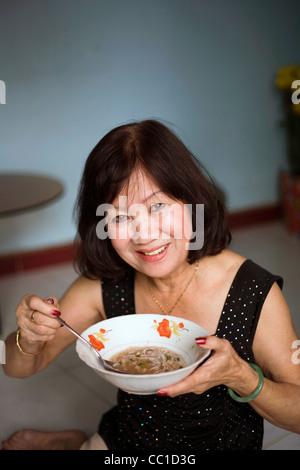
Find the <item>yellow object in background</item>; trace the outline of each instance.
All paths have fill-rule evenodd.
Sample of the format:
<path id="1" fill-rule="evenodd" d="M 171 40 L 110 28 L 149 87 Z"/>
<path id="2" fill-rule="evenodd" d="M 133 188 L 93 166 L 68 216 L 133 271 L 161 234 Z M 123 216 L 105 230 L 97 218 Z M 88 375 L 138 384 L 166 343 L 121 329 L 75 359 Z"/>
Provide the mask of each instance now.
<path id="1" fill-rule="evenodd" d="M 291 65 L 289 66 L 285 66 L 278 69 L 276 76 L 275 83 L 276 87 L 280 89 L 285 90 L 291 89 L 291 87 L 292 83 L 296 80 L 300 80 L 300 66 L 298 65 Z"/>

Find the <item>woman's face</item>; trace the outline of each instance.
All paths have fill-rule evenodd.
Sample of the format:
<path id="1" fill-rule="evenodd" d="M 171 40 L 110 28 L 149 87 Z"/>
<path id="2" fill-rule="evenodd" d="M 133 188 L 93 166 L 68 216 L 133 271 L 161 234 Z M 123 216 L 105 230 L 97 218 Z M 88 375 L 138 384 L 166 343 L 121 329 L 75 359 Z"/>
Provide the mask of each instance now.
<path id="1" fill-rule="evenodd" d="M 106 219 L 109 237 L 115 250 L 123 260 L 135 269 L 151 277 L 163 277 L 172 274 L 174 270 L 187 261 L 189 243 L 192 233 L 192 226 L 188 207 L 181 202 L 173 199 L 166 195 L 149 179 L 140 171 L 136 171 L 130 178 L 128 188 L 121 193 L 108 210 Z"/>

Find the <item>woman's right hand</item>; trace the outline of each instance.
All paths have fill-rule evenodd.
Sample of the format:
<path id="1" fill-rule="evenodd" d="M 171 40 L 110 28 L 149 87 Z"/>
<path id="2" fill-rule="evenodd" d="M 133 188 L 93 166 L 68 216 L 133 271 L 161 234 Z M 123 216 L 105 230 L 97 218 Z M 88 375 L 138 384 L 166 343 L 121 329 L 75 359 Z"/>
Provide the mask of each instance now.
<path id="1" fill-rule="evenodd" d="M 33 348 L 54 338 L 57 331 L 61 325 L 54 317 L 60 316 L 59 305 L 58 300 L 54 297 L 48 297 L 44 300 L 34 295 L 25 295 L 22 299 L 16 310 L 17 319 L 17 323 L 20 329 L 20 337 L 22 340 L 22 344 L 32 345 Z"/>

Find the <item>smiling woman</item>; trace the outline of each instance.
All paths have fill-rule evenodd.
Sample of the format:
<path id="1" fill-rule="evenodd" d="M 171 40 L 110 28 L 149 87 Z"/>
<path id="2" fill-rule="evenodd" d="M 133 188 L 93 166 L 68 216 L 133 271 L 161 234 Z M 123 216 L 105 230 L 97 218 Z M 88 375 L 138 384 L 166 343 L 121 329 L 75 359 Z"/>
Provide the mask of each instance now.
<path id="1" fill-rule="evenodd" d="M 62 310 L 65 321 L 81 332 L 103 320 L 121 316 L 124 321 L 123 331 L 128 339 L 129 314 L 135 318 L 163 312 L 166 317 L 159 324 L 159 331 L 166 341 L 171 337 L 169 315 L 201 325 L 208 336 L 195 338 L 192 350 L 198 352 L 199 347 L 212 351 L 209 357 L 189 375 L 175 383 L 161 388 L 154 395 L 147 384 L 147 395 L 129 394 L 119 389 L 117 406 L 102 416 L 98 431 L 89 442 L 94 449 L 103 449 L 103 439 L 108 449 L 155 449 L 172 451 L 181 448 L 192 450 L 258 450 L 262 448 L 264 418 L 279 427 L 300 433 L 300 366 L 292 360 L 291 347 L 297 339 L 288 307 L 281 291 L 282 279 L 248 259 L 228 249 L 230 238 L 226 211 L 218 192 L 201 165 L 175 134 L 159 122 L 149 120 L 117 127 L 103 137 L 90 154 L 85 165 L 76 209 L 80 246 L 78 265 L 81 275 L 66 292 L 60 302 L 53 296 L 43 300 L 33 295 L 24 295 L 17 309 L 18 331 L 6 338 L 7 364 L 3 367 L 7 374 L 16 377 L 27 377 L 45 368 L 75 339 L 56 319 Z M 30 435 L 31 449 L 50 448 L 79 448 L 85 438 L 81 432 L 50 433 L 39 435 L 33 430 Z M 204 243 L 200 247 L 190 246 L 198 235 L 197 213 L 199 205 L 204 205 Z M 19 447 L 30 448 L 23 434 L 17 433 Z M 16 448 L 16 435 L 5 443 L 5 448 Z M 100 350 L 106 349 L 100 326 Z M 96 228 L 99 216 L 103 238 Z"/>
<path id="2" fill-rule="evenodd" d="M 185 215 L 185 221 L 189 223 L 188 211 L 191 215 L 193 239 L 187 241 L 193 242 L 198 235 L 197 212 L 199 205 L 205 206 L 204 221 L 204 234 L 199 234 L 199 238 L 205 241 L 198 249 L 189 250 L 188 261 L 192 264 L 200 257 L 216 254 L 228 246 L 231 238 L 227 222 L 226 211 L 221 197 L 213 181 L 200 163 L 173 132 L 158 121 L 147 120 L 117 127 L 104 136 L 91 152 L 86 162 L 75 212 L 78 224 L 78 236 L 80 243 L 77 259 L 78 268 L 84 275 L 109 280 L 126 276 L 131 268 L 118 254 L 112 245 L 112 239 L 124 238 L 145 219 L 145 211 L 141 210 L 141 214 L 138 221 L 133 216 L 137 204 L 147 209 L 152 221 L 149 225 L 157 229 L 157 223 L 160 218 L 162 232 L 170 220 L 166 216 L 173 218 L 179 212 Z M 105 217 L 107 207 L 111 209 L 109 220 L 110 236 L 104 237 L 102 232 L 108 230 Z M 95 229 L 95 217 L 96 213 L 101 217 L 97 225 L 102 231 L 99 239 Z M 168 246 L 166 242 L 156 245 L 147 252 Z M 174 228 L 178 231 L 173 235 L 174 239 L 178 233 L 182 234 L 182 223 Z M 127 208 L 127 196 L 130 200 L 131 212 Z M 145 260 L 145 251 L 139 250 Z M 188 233 L 189 229 L 185 227 L 184 234 Z M 101 237 L 104 243 L 98 242 Z M 203 223 L 199 229 L 203 231 Z"/>

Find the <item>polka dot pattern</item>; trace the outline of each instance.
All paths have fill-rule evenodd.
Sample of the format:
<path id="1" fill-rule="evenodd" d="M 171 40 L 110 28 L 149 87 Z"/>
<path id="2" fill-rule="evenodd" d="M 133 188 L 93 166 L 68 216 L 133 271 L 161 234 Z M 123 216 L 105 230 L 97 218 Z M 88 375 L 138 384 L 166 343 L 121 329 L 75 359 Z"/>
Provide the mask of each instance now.
<path id="1" fill-rule="evenodd" d="M 263 420 L 249 404 L 239 403 L 231 399 L 226 386 L 220 385 L 200 395 L 191 393 L 172 398 L 167 396 L 129 394 L 120 390 L 118 394 L 118 405 L 104 415 L 99 427 L 99 432 L 106 442 L 108 448 L 114 450 L 143 449 L 176 450 L 180 449 L 201 450 L 258 450 L 262 449 L 263 429 Z M 239 269 L 230 288 L 223 307 L 215 336 L 229 340 L 236 351 L 245 361 L 254 362 L 252 343 L 263 303 L 273 283 L 277 282 L 282 288 L 282 278 L 273 275 L 250 260 L 246 260 Z M 134 298 L 134 275 L 120 282 L 103 284 L 103 299 L 106 313 L 108 317 L 135 313 Z"/>

